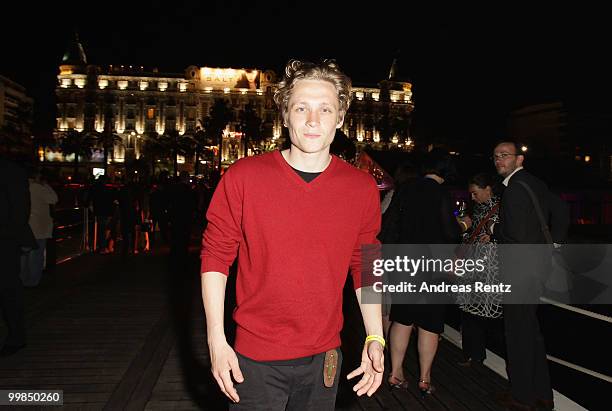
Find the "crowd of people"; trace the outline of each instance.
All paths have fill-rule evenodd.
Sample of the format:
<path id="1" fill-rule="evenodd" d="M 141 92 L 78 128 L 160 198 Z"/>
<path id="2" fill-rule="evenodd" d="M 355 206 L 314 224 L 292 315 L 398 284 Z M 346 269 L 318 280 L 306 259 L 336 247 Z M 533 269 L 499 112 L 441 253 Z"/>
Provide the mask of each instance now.
<path id="1" fill-rule="evenodd" d="M 103 175 L 84 187 L 84 192 L 79 194 L 79 203 L 90 210 L 92 218 L 91 252 L 102 254 L 120 253 L 123 257 L 149 251 L 155 243 L 164 243 L 169 246 L 172 263 L 181 270 L 187 262 L 189 240 L 194 236 L 200 236 L 205 224 L 204 214 L 210 200 L 211 191 L 207 185 L 193 180 L 187 172 L 181 172 L 177 178 L 171 179 L 167 172 L 163 172 L 153 180 L 145 182 L 135 178 L 111 182 Z M 25 347 L 26 342 L 23 287 L 38 287 L 45 275 L 55 265 L 55 207 L 64 188 L 48 170 L 35 165 L 23 166 L 0 156 L 0 250 L 2 254 L 3 268 L 0 277 L 0 310 L 9 330 L 0 351 L 0 356 L 12 355 Z"/>
<path id="2" fill-rule="evenodd" d="M 85 203 L 92 213 L 95 223 L 93 249 L 100 254 L 116 253 L 115 245 L 120 243 L 120 253 L 124 257 L 150 251 L 152 246 L 160 242 L 170 245 L 172 257 L 185 258 L 191 236 L 201 233 L 205 219 L 204 214 L 210 200 L 210 188 L 203 182 L 195 181 L 186 171 L 182 171 L 176 178 L 172 178 L 164 171 L 151 181 L 145 182 L 133 177 L 119 184 L 111 184 L 104 175 L 99 176 L 85 194 Z"/>
<path id="3" fill-rule="evenodd" d="M 550 270 L 550 259 L 538 254 L 541 249 L 536 246 L 533 256 L 513 255 L 516 260 L 525 259 L 525 263 L 502 264 L 498 252 L 498 244 L 548 244 L 557 247 L 566 240 L 569 218 L 567 205 L 549 190 L 544 183 L 522 167 L 526 156 L 519 144 L 510 140 L 500 142 L 494 147 L 492 159 L 499 176 L 483 172 L 469 178 L 467 188 L 473 203 L 469 213 L 462 215 L 453 207 L 450 194 L 442 184 L 455 173 L 450 157 L 441 153 L 430 153 L 418 172 L 411 162 L 398 167 L 391 201 L 387 196 L 383 199 L 384 211 L 380 239 L 383 244 L 460 244 L 455 249 L 456 257 L 484 261 L 483 269 L 454 278 L 460 284 L 473 284 L 477 281 L 487 284 L 512 283 L 515 291 L 512 299 L 497 292 L 474 293 L 470 292 L 456 293 L 455 300 L 461 311 L 461 337 L 464 359 L 457 364 L 462 367 L 478 366 L 485 360 L 487 343 L 497 329 L 496 321 L 502 321 L 506 364 L 511 388 L 509 392 L 497 393 L 497 401 L 509 410 L 552 410 L 554 406 L 544 343 L 537 316 L 537 298 L 541 295 L 542 281 Z M 437 304 L 436 299 L 427 296 L 422 304 L 407 304 L 399 300 L 390 304 L 389 331 L 391 366 L 388 382 L 392 388 L 407 389 L 409 383 L 404 374 L 404 358 L 413 330 L 417 328 L 419 371 L 418 387 L 423 396 L 434 393 L 431 370 L 449 306 Z"/>

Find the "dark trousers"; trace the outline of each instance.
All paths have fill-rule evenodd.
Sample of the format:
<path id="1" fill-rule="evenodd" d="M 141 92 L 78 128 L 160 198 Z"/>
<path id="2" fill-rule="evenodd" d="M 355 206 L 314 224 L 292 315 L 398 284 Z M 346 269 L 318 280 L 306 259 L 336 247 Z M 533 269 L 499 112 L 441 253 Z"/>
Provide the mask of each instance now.
<path id="1" fill-rule="evenodd" d="M 307 364 L 293 365 L 272 365 L 255 361 L 238 354 L 239 365 L 244 377 L 244 382 L 235 386 L 241 400 L 237 403 L 230 403 L 229 410 L 290 411 L 297 410 L 334 411 L 342 358 L 342 354 L 338 348 L 339 356 L 338 367 L 333 387 L 328 388 L 324 386 L 323 373 L 325 353 L 315 355 Z"/>
<path id="2" fill-rule="evenodd" d="M 511 393 L 516 400 L 526 404 L 534 405 L 536 399 L 552 401 L 553 397 L 549 374 L 544 341 L 540 328 L 537 312 L 538 305 L 507 304 L 503 306 L 507 354 L 506 366 L 511 388 Z"/>
<path id="3" fill-rule="evenodd" d="M 25 344 L 25 326 L 24 303 L 24 295 L 22 282 L 20 278 L 20 251 L 18 246 L 13 243 L 6 241 L 0 241 L 0 263 L 2 267 L 0 271 L 0 307 L 8 329 L 8 334 L 4 342 L 7 345 L 17 346 Z"/>

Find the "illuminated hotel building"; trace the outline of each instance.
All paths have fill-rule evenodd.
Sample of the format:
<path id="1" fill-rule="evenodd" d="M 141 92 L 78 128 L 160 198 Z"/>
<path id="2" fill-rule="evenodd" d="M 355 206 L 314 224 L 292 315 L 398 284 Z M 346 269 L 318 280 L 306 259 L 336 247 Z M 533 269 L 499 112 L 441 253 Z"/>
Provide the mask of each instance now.
<path id="1" fill-rule="evenodd" d="M 192 136 L 206 117 L 215 100 L 220 98 L 226 100 L 234 116 L 223 133 L 222 157 L 224 165 L 231 163 L 244 155 L 245 151 L 240 125 L 240 112 L 248 105 L 253 107 L 258 118 L 262 120 L 263 141 L 258 148 L 264 150 L 276 147 L 285 139 L 281 117 L 273 100 L 273 95 L 279 79 L 272 70 L 203 67 L 189 66 L 181 73 L 162 73 L 155 70 L 147 71 L 139 66 L 110 66 L 105 68 L 88 64 L 84 51 L 77 39 L 70 50 L 65 54 L 59 71 L 57 89 L 57 123 L 54 135 L 59 138 L 68 130 L 103 132 L 107 126 L 121 138 L 109 155 L 109 164 L 127 162 L 140 158 L 145 140 L 154 133 L 160 135 L 176 133 L 180 136 Z M 354 100 L 341 130 L 359 146 L 371 145 L 380 148 L 391 146 L 410 147 L 409 118 L 414 107 L 410 82 L 395 81 L 393 67 L 388 80 L 383 81 L 376 87 L 361 87 L 357 85 L 353 88 Z M 194 159 L 182 159 L 182 167 L 191 171 Z"/>

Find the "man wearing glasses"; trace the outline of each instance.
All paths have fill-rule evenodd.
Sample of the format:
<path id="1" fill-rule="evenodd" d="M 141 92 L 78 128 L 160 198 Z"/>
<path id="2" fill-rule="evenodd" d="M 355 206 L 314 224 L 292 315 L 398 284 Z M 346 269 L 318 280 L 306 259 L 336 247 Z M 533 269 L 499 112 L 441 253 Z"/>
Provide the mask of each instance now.
<path id="1" fill-rule="evenodd" d="M 553 396 L 548 369 L 544 340 L 537 317 L 537 304 L 542 277 L 547 271 L 546 260 L 535 251 L 533 255 L 527 256 L 524 246 L 519 252 L 518 260 L 526 261 L 518 271 L 513 264 L 512 272 L 505 273 L 513 284 L 513 295 L 517 286 L 514 302 L 503 304 L 507 357 L 507 370 L 511 388 L 510 393 L 500 396 L 499 400 L 508 410 L 518 410 L 553 409 Z M 531 189 L 548 224 L 554 243 L 564 242 L 569 222 L 567 205 L 558 197 L 550 192 L 545 183 L 525 170 L 523 166 L 525 155 L 520 145 L 512 141 L 504 141 L 496 145 L 493 154 L 493 160 L 498 174 L 504 178 L 503 183 L 506 188 L 502 197 L 499 222 L 489 228 L 500 244 L 544 244 L 548 242 L 542 228 L 536 206 L 524 184 Z M 540 250 L 539 246 L 528 249 Z"/>

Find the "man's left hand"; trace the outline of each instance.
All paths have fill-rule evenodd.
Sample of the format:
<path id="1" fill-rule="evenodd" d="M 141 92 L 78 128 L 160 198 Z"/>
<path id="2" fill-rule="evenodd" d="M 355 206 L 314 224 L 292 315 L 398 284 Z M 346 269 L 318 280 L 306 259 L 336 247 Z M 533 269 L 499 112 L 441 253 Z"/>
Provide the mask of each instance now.
<path id="1" fill-rule="evenodd" d="M 352 389 L 360 396 L 366 393 L 369 397 L 378 389 L 382 382 L 384 367 L 384 351 L 382 345 L 376 341 L 372 341 L 365 344 L 362 353 L 362 357 L 360 366 L 349 374 L 348 373 L 347 379 L 351 379 L 356 376 L 363 374 L 361 380 Z"/>

